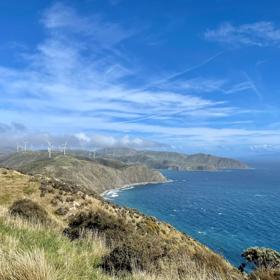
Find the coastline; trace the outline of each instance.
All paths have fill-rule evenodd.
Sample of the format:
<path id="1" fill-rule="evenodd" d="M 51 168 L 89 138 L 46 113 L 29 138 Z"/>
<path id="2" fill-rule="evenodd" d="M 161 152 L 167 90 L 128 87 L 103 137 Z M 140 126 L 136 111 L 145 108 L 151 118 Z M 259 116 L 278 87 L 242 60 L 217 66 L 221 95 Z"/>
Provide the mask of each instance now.
<path id="1" fill-rule="evenodd" d="M 110 200 L 110 198 L 106 196 L 110 196 L 112 198 L 117 197 L 119 192 L 125 190 L 132 189 L 138 186 L 141 186 L 153 184 L 163 184 L 173 182 L 173 180 L 169 180 L 169 179 L 163 182 L 158 181 L 156 182 L 143 182 L 128 184 L 122 186 L 122 187 L 110 189 L 105 191 L 100 194 L 101 197 L 106 200 Z"/>
<path id="2" fill-rule="evenodd" d="M 159 181 L 133 183 L 131 184 L 126 184 L 120 187 L 109 189 L 105 191 L 100 194 L 101 197 L 106 200 L 110 200 L 116 197 L 118 197 L 118 193 L 124 190 L 132 189 L 138 186 L 142 186 L 152 184 L 163 184 L 172 182 L 175 181 L 171 179 L 167 179 L 167 180 L 163 182 Z M 228 172 L 238 170 L 252 170 L 256 168 L 247 167 L 249 168 L 241 168 L 227 169 L 223 169 L 203 170 L 182 170 L 180 171 L 187 172 L 211 172 L 209 173 L 216 172 Z"/>

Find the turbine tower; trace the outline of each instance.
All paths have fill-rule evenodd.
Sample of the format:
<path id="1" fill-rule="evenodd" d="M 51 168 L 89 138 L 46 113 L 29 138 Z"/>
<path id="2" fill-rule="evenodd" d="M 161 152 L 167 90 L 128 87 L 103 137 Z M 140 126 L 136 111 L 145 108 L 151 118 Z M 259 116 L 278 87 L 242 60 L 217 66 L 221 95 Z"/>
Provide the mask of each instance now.
<path id="1" fill-rule="evenodd" d="M 95 159 L 96 157 L 96 150 L 94 147 L 91 152 L 90 150 L 89 153 L 89 157 Z"/>
<path id="2" fill-rule="evenodd" d="M 68 142 L 69 141 L 66 141 L 63 146 L 63 154 L 66 155 L 66 150 Z"/>
<path id="3" fill-rule="evenodd" d="M 49 141 L 47 141 L 48 145 L 48 150 L 49 158 L 53 157 L 52 156 L 52 143 Z"/>
<path id="4" fill-rule="evenodd" d="M 25 141 L 24 144 L 24 152 L 27 152 L 27 143 L 29 142 Z"/>

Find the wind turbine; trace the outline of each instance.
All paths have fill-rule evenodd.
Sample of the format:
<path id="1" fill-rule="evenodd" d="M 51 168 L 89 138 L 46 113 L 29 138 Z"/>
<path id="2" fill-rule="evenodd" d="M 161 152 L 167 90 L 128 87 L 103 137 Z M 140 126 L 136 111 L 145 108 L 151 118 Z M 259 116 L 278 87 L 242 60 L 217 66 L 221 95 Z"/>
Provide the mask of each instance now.
<path id="1" fill-rule="evenodd" d="M 67 140 L 62 147 L 63 149 L 63 154 L 66 155 L 66 150 L 68 142 Z"/>
<path id="2" fill-rule="evenodd" d="M 27 143 L 29 142 L 25 141 L 24 144 L 24 152 L 27 152 Z"/>
<path id="3" fill-rule="evenodd" d="M 53 157 L 52 156 L 52 143 L 49 141 L 47 141 L 48 145 L 48 150 L 49 158 Z"/>
<path id="4" fill-rule="evenodd" d="M 94 147 L 91 152 L 89 152 L 90 159 L 92 157 L 94 160 L 96 157 L 96 150 Z"/>
<path id="5" fill-rule="evenodd" d="M 17 153 L 20 151 L 20 147 L 18 143 L 17 143 L 16 147 Z"/>

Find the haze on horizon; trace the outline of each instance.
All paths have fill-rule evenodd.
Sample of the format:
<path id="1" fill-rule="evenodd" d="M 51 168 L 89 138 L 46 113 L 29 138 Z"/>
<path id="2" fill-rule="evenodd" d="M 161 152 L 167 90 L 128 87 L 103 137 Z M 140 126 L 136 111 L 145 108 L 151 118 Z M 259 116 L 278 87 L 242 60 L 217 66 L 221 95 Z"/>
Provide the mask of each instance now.
<path id="1" fill-rule="evenodd" d="M 58 144 L 70 139 L 74 147 L 124 147 L 157 149 L 184 152 L 203 152 L 231 156 L 252 156 L 260 154 L 280 152 L 280 86 L 279 82 L 280 48 L 280 26 L 279 13 L 280 3 L 271 0 L 265 1 L 218 0 L 214 1 L 191 0 L 159 1 L 98 0 L 46 1 L 21 1 L 11 0 L 0 2 L 0 140 L 0 148 L 15 147 L 16 143 L 26 141 L 38 148 L 44 146 L 47 138 Z"/>

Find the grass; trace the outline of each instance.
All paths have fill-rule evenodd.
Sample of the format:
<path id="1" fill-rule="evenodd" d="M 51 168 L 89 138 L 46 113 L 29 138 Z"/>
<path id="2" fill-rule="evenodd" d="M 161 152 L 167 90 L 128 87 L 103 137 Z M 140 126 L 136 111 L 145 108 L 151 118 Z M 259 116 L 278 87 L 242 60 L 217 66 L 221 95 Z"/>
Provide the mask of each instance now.
<path id="1" fill-rule="evenodd" d="M 44 252 L 40 251 L 27 252 L 19 251 L 12 251 L 6 252 L 0 251 L 0 279 L 10 280 L 23 279 L 44 280 L 48 280 L 57 279 L 57 275 L 53 269 L 48 264 L 45 257 Z"/>
<path id="2" fill-rule="evenodd" d="M 107 251 L 102 239 L 96 235 L 89 235 L 83 240 L 79 240 L 72 242 L 61 234 L 59 230 L 47 228 L 39 224 L 32 224 L 17 218 L 11 217 L 3 210 L 0 219 L 0 237 L 1 249 L 0 253 L 1 259 L 0 263 L 1 279 L 10 280 L 23 280 L 49 279 L 56 280 L 98 279 L 102 280 L 110 279 L 110 277 L 101 272 L 98 266 L 102 257 Z M 22 279 L 15 276 L 4 277 L 3 275 L 11 275 L 14 273 L 22 274 Z M 24 276 L 27 269 L 31 274 L 28 276 Z M 38 276 L 34 277 L 37 272 Z"/>
<path id="3" fill-rule="evenodd" d="M 17 218 L 11 217 L 6 208 L 2 207 L 0 209 L 0 279 L 7 280 L 102 280 L 170 280 L 227 280 L 231 280 L 231 278 L 226 279 L 220 276 L 218 272 L 209 273 L 203 266 L 199 267 L 186 258 L 181 260 L 182 264 L 189 272 L 187 276 L 181 278 L 174 266 L 166 267 L 164 275 L 155 273 L 147 273 L 135 270 L 132 274 L 123 274 L 118 276 L 114 276 L 104 273 L 99 267 L 103 256 L 109 253 L 109 250 L 104 243 L 104 239 L 97 234 L 87 234 L 85 238 L 77 240 L 71 242 L 69 239 L 62 235 L 60 228 L 51 228 L 38 223 L 33 223 Z"/>
<path id="4" fill-rule="evenodd" d="M 59 223 L 59 219 L 52 214 L 53 210 L 49 200 L 58 193 L 49 193 L 44 197 L 40 197 L 39 186 L 40 182 L 35 182 L 32 177 L 13 171 L 0 169 L 0 196 L 3 202 L 0 208 L 0 280 L 114 280 L 220 280 L 242 280 L 242 276 L 239 274 L 220 257 L 212 253 L 207 249 L 193 241 L 188 239 L 165 225 L 161 223 L 159 227 L 152 223 L 152 218 L 145 217 L 131 210 L 119 208 L 96 199 L 92 198 L 91 210 L 96 212 L 98 207 L 103 211 L 100 220 L 99 234 L 95 233 L 87 234 L 83 238 L 71 241 L 61 233 L 68 223 L 66 220 Z M 143 226 L 143 232 L 139 229 L 139 234 L 144 236 L 135 245 L 137 250 L 148 250 L 147 246 L 153 250 L 166 248 L 162 241 L 166 241 L 171 247 L 172 251 L 183 242 L 186 246 L 182 254 L 176 254 L 175 258 L 170 258 L 167 262 L 159 258 L 157 264 L 163 268 L 159 270 L 139 271 L 139 267 L 133 267 L 132 273 L 126 273 L 111 275 L 107 274 L 99 267 L 105 256 L 109 256 L 113 251 L 114 243 L 110 249 L 105 242 L 106 227 L 110 226 L 112 236 L 117 235 L 116 226 L 113 222 L 117 218 L 125 224 L 124 245 L 134 236 L 127 231 L 131 226 L 133 231 L 138 231 L 136 225 L 131 223 L 131 218 L 136 219 L 137 223 Z M 51 219 L 58 223 L 45 225 L 37 222 L 31 222 L 10 215 L 7 209 L 15 200 L 22 199 L 27 197 L 33 200 L 46 209 Z M 36 193 L 24 193 L 26 188 L 34 189 Z M 145 235 L 155 238 L 148 244 Z M 77 201 L 82 202 L 76 193 L 74 196 Z M 167 231 L 163 236 L 162 230 Z M 103 227 L 103 235 L 100 233 Z"/>
<path id="5" fill-rule="evenodd" d="M 16 199 L 18 199 L 27 195 L 31 195 L 38 190 L 39 186 L 38 182 L 32 182 L 31 177 L 20 173 L 16 171 L 8 171 L 4 169 L 0 168 L 0 205 L 6 205 L 10 204 Z"/>

